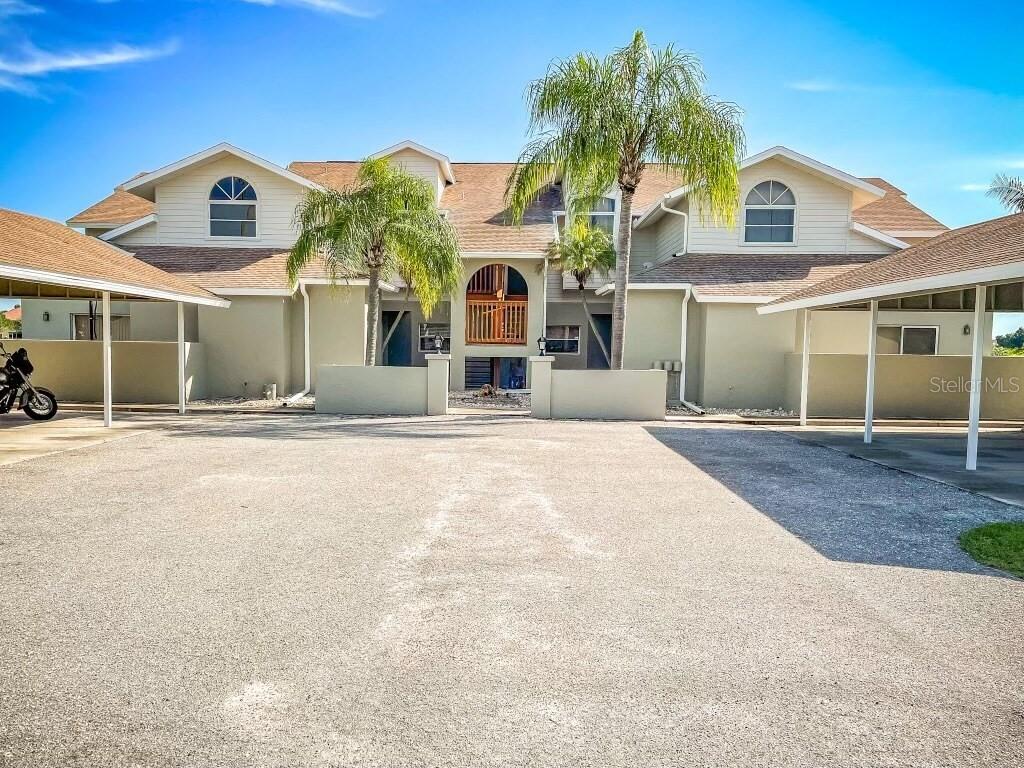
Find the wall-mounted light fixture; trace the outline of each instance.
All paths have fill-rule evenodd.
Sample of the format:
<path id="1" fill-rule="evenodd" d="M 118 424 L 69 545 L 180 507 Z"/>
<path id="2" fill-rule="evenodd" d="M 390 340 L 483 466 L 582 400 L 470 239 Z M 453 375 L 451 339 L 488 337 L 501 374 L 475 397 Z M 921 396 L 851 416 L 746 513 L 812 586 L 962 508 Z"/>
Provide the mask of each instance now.
<path id="1" fill-rule="evenodd" d="M 969 336 L 971 333 L 971 327 L 969 324 L 965 324 L 962 329 L 962 332 L 964 336 Z"/>
<path id="2" fill-rule="evenodd" d="M 50 320 L 50 314 L 47 310 L 42 313 L 42 318 L 44 322 L 49 322 Z"/>

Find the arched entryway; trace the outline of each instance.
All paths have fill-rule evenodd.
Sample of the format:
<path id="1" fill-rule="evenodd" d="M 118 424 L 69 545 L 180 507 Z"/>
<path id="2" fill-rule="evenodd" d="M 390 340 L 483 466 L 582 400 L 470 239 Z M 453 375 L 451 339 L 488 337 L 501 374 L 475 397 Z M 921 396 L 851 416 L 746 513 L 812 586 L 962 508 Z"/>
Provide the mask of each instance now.
<path id="1" fill-rule="evenodd" d="M 466 343 L 472 345 L 525 345 L 527 341 L 528 311 L 528 289 L 526 280 L 518 270 L 505 264 L 489 264 L 479 269 L 470 277 L 466 290 Z"/>

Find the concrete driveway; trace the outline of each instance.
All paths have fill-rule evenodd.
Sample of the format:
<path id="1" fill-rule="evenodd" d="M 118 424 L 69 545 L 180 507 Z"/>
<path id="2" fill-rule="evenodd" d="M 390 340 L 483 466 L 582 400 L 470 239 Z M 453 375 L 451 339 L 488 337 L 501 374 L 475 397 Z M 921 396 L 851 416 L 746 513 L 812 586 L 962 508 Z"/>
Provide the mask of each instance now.
<path id="1" fill-rule="evenodd" d="M 595 423 L 553 423 L 486 417 L 347 421 L 311 416 L 168 419 L 165 429 L 0 468 L 6 500 L 0 532 L 0 765 L 63 766 L 1018 766 L 1024 758 L 1024 584 L 978 567 L 948 541 L 956 531 L 981 521 L 1020 516 L 1020 510 L 762 429 Z"/>

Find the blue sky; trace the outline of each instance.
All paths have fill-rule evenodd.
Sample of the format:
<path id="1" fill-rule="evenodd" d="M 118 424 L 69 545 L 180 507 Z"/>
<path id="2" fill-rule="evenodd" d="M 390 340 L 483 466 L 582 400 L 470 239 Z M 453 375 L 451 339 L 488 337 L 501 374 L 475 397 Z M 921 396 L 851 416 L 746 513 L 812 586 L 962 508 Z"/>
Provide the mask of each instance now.
<path id="1" fill-rule="evenodd" d="M 909 193 L 911 199 L 952 227 L 1001 214 L 981 190 L 996 172 L 1024 173 L 1024 61 L 1013 46 L 1024 25 L 1023 4 L 997 0 L 968 7 L 930 2 L 895 2 L 869 12 L 849 2 L 657 2 L 489 2 L 360 0 L 0 0 L 0 205 L 62 220 L 97 200 L 125 179 L 226 139 L 282 165 L 292 160 L 357 158 L 408 137 L 462 160 L 514 159 L 524 139 L 523 89 L 529 80 L 542 74 L 550 59 L 584 49 L 602 53 L 626 42 L 635 27 L 644 28 L 654 43 L 672 42 L 701 56 L 710 91 L 743 107 L 750 153 L 780 143 L 858 175 L 882 175 Z"/>

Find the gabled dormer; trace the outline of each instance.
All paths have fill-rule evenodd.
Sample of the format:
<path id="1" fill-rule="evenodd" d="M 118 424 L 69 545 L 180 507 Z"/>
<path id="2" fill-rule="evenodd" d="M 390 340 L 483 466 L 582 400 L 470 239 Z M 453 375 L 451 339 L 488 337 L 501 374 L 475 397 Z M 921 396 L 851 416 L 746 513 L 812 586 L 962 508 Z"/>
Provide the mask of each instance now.
<path id="1" fill-rule="evenodd" d="M 439 204 L 447 185 L 455 183 L 456 179 L 448 157 L 410 140 L 406 140 L 371 155 L 371 158 L 385 157 L 408 173 L 425 179 L 436 191 Z"/>

